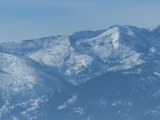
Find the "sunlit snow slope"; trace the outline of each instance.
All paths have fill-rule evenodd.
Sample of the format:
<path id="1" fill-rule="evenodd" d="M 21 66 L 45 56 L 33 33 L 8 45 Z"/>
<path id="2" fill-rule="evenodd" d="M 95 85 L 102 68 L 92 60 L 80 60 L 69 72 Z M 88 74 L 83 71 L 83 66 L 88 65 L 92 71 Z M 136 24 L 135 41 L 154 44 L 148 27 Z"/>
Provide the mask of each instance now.
<path id="1" fill-rule="evenodd" d="M 0 43 L 0 119 L 5 120 L 52 120 L 107 120 L 136 120 L 157 120 L 160 116 L 160 105 L 158 102 L 160 99 L 160 50 L 160 27 L 158 26 L 150 28 L 140 28 L 132 26 L 122 26 L 116 25 L 106 29 L 95 31 L 84 31 L 55 36 L 47 37 L 38 39 L 7 43 Z"/>

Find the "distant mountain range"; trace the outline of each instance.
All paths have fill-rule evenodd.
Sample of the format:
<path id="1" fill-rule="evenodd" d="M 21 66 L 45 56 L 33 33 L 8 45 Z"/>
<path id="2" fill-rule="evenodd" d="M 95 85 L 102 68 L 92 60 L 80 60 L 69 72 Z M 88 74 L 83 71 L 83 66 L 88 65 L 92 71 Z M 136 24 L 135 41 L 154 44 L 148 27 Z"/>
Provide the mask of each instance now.
<path id="1" fill-rule="evenodd" d="M 26 40 L 18 42 L 14 42 L 0 43 L 0 119 L 3 120 L 159 120 L 160 116 L 160 35 L 160 26 L 157 26 L 149 28 L 140 28 L 133 26 L 126 25 L 126 26 L 115 25 L 103 30 L 93 31 L 83 31 L 48 37 L 31 40 Z"/>

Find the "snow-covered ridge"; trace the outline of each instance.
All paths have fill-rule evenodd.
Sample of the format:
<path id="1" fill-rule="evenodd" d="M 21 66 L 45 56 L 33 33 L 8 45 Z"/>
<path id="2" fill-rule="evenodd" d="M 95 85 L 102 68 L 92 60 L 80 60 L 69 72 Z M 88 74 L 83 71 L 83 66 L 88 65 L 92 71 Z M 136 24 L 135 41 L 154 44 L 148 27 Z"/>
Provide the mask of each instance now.
<path id="1" fill-rule="evenodd" d="M 95 31 L 84 31 L 49 37 L 32 40 L 28 40 L 19 42 L 7 43 L 0 43 L 0 51 L 4 54 L 10 54 L 13 56 L 23 56 L 24 60 L 29 59 L 33 61 L 41 66 L 46 66 L 46 70 L 48 66 L 52 70 L 51 74 L 56 74 L 59 76 L 63 76 L 68 81 L 75 84 L 81 83 L 95 76 L 111 70 L 117 70 L 128 69 L 134 66 L 142 64 L 146 62 L 144 58 L 150 51 L 150 49 L 154 47 L 155 50 L 159 48 L 158 44 L 159 42 L 159 31 L 158 27 L 149 29 L 140 28 L 132 26 L 121 26 L 117 25 L 111 27 L 107 29 Z M 5 64 L 7 60 L 2 61 L 2 63 Z M 32 69 L 37 66 L 31 65 Z M 17 73 L 14 75 L 18 76 L 21 75 Z M 2 71 L 4 66 L 1 66 Z M 14 61 L 15 65 L 17 61 Z M 10 71 L 4 71 L 7 73 Z"/>
<path id="2" fill-rule="evenodd" d="M 151 72 L 152 70 L 154 76 L 159 77 L 160 70 L 158 64 L 159 66 L 160 48 L 160 27 L 149 28 L 140 28 L 132 26 L 122 26 L 116 25 L 106 29 L 95 31 L 84 31 L 49 37 L 31 40 L 27 40 L 18 42 L 6 43 L 0 43 L 0 113 L 0 120 L 3 114 L 8 114 L 7 111 L 11 110 L 17 107 L 21 107 L 27 111 L 22 111 L 21 115 L 26 117 L 30 112 L 33 112 L 38 109 L 40 104 L 47 101 L 51 98 L 45 97 L 40 97 L 50 93 L 54 93 L 61 94 L 62 89 L 66 88 L 77 87 L 87 84 L 90 79 L 102 76 L 111 72 L 114 73 L 120 72 L 126 75 L 131 74 L 136 74 L 140 75 L 145 70 L 151 67 Z M 60 111 L 68 108 L 66 107 L 71 106 L 78 102 L 79 97 L 75 94 L 70 98 L 64 101 L 56 106 L 56 110 Z M 80 107 L 75 106 L 74 111 L 80 113 L 80 114 L 84 113 L 85 108 L 78 106 Z M 159 90 L 157 90 L 156 95 L 159 94 Z M 112 105 L 120 104 L 120 102 L 115 102 L 117 103 Z M 32 108 L 28 108 L 29 105 Z M 17 101 L 17 97 L 19 98 Z"/>

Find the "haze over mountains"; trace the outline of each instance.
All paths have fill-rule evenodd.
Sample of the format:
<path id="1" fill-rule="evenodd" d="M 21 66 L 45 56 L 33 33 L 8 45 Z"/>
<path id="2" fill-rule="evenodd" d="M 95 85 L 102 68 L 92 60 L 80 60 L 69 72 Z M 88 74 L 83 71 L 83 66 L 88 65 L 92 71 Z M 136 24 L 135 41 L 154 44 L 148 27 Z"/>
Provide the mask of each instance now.
<path id="1" fill-rule="evenodd" d="M 85 120 L 159 120 L 160 114 L 160 43 L 160 26 L 149 28 L 140 28 L 133 26 L 122 26 L 116 25 L 106 29 L 95 31 L 83 31 L 62 35 L 54 36 L 31 40 L 27 40 L 18 42 L 0 43 L 0 119 L 5 120 Z"/>

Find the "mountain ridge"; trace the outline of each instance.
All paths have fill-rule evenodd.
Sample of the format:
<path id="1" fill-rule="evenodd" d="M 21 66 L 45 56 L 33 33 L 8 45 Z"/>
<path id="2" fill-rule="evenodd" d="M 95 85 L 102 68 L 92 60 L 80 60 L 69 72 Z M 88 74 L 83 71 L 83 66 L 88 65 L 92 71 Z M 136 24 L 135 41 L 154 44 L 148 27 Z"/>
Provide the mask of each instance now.
<path id="1" fill-rule="evenodd" d="M 115 25 L 103 30 L 91 31 L 83 31 L 48 37 L 41 38 L 33 40 L 27 40 L 18 42 L 0 43 L 0 101 L 0 119 L 20 119 L 25 120 L 30 119 L 43 119 L 44 116 L 40 113 L 45 113 L 44 108 L 47 108 L 49 116 L 47 119 L 51 120 L 52 112 L 53 110 L 58 119 L 64 120 L 68 114 L 68 119 L 83 119 L 87 120 L 92 119 L 97 119 L 96 114 L 91 108 L 96 106 L 100 111 L 105 112 L 105 107 L 110 104 L 109 108 L 114 110 L 114 106 L 118 105 L 127 107 L 126 111 L 130 106 L 133 111 L 136 111 L 132 107 L 133 103 L 139 110 L 138 101 L 134 99 L 130 99 L 128 91 L 132 92 L 135 96 L 141 99 L 141 94 L 143 98 L 142 99 L 145 100 L 145 96 L 154 98 L 149 98 L 157 104 L 156 99 L 158 101 L 160 97 L 159 93 L 160 89 L 158 80 L 160 75 L 159 57 L 160 43 L 159 45 L 160 33 L 160 26 L 149 28 L 139 28 L 134 26 L 124 25 L 126 26 Z M 88 95 L 92 98 L 97 97 L 89 91 L 83 92 L 83 88 L 95 91 L 98 99 L 92 100 L 84 95 Z M 130 116 L 121 115 L 117 113 L 116 116 L 120 115 L 123 119 L 121 120 L 130 119 Z M 140 120 L 144 117 L 142 114 L 146 113 L 144 108 L 140 119 L 133 115 L 131 118 L 136 118 Z M 105 114 L 97 112 L 97 116 L 105 116 L 102 120 L 106 118 Z M 47 104 L 54 106 L 53 109 L 44 105 Z M 113 100 L 107 97 L 107 95 L 112 96 Z M 160 113 L 159 108 L 154 108 L 154 109 Z M 90 117 L 87 112 L 87 108 L 90 114 L 93 113 Z M 123 113 L 131 115 L 130 111 Z M 60 117 L 61 112 L 66 116 Z M 112 114 L 109 119 L 113 118 L 114 112 Z M 113 94 L 119 95 L 119 99 L 115 96 Z M 93 89 L 101 90 L 97 92 Z M 128 96 L 126 100 L 124 94 Z M 81 102 L 86 100 L 85 104 Z M 51 103 L 56 99 L 55 103 Z M 87 107 L 83 106 L 87 103 Z M 149 110 L 151 106 L 147 106 Z M 18 107 L 22 109 L 22 111 L 18 109 Z M 37 112 L 33 113 L 35 109 Z M 39 118 L 38 115 L 43 117 Z M 146 102 L 147 105 L 150 102 Z M 125 81 L 125 86 L 123 85 Z"/>
<path id="2" fill-rule="evenodd" d="M 125 25 L 126 26 L 115 25 L 107 29 L 95 31 L 86 31 L 71 33 L 64 35 L 60 36 L 54 36 L 47 38 L 47 37 L 34 40 L 27 40 L 16 43 L 1 43 L 0 45 L 1 51 L 3 51 L 12 54 L 16 54 L 17 50 L 19 55 L 23 54 L 27 57 L 41 63 L 40 59 L 42 60 L 42 63 L 46 64 L 53 66 L 52 56 L 57 53 L 51 53 L 53 52 L 52 48 L 54 47 L 54 44 L 58 44 L 56 49 L 58 50 L 62 57 L 62 59 L 66 59 L 63 57 L 67 57 L 67 54 L 66 56 L 67 53 L 70 58 L 69 54 L 73 53 L 72 52 L 76 55 L 77 54 L 82 55 L 83 53 L 83 57 L 87 57 L 86 60 L 87 62 L 87 58 L 91 60 L 92 59 L 96 58 L 101 59 L 100 61 L 105 62 L 105 60 L 102 60 L 108 58 L 107 54 L 103 50 L 111 51 L 107 53 L 110 57 L 110 52 L 113 51 L 117 52 L 116 49 L 122 50 L 127 48 L 126 52 L 127 50 L 128 52 L 130 48 L 136 49 L 136 51 L 142 49 L 150 49 L 144 47 L 148 47 L 152 48 L 152 44 L 149 39 L 149 38 L 144 37 L 144 33 L 148 33 L 147 29 L 142 28 L 142 29 L 137 27 Z M 36 57 L 33 55 L 27 56 L 31 53 L 40 54 L 42 53 L 37 53 L 35 52 L 39 50 L 43 53 L 41 50 L 45 49 L 47 48 L 45 47 L 50 47 L 49 51 L 52 55 L 44 60 L 43 59 L 46 53 L 50 53 L 46 51 L 44 54 L 43 58 L 34 58 L 32 56 Z M 92 50 L 88 55 L 87 52 L 87 45 L 89 46 L 93 46 L 95 47 L 91 49 L 95 52 L 93 56 L 92 55 Z M 62 50 L 61 52 L 60 49 L 57 48 L 60 47 L 62 47 L 66 53 L 64 55 Z M 58 62 L 54 61 L 56 65 L 60 61 L 57 57 L 57 61 Z M 110 48 L 103 47 L 103 45 L 105 45 Z M 95 54 L 98 54 L 102 56 L 98 56 Z M 136 35 L 138 32 L 138 38 Z M 81 65 L 85 65 L 82 62 Z M 84 42 L 88 40 L 89 42 Z M 27 52 L 25 53 L 20 53 L 22 52 Z M 91 57 L 95 56 L 94 58 Z M 105 54 L 105 56 L 102 55 Z M 152 32 L 154 31 L 153 29 Z M 137 46 L 136 48 L 134 47 Z M 116 53 L 119 54 L 121 53 Z M 45 61 L 48 60 L 50 61 Z"/>

